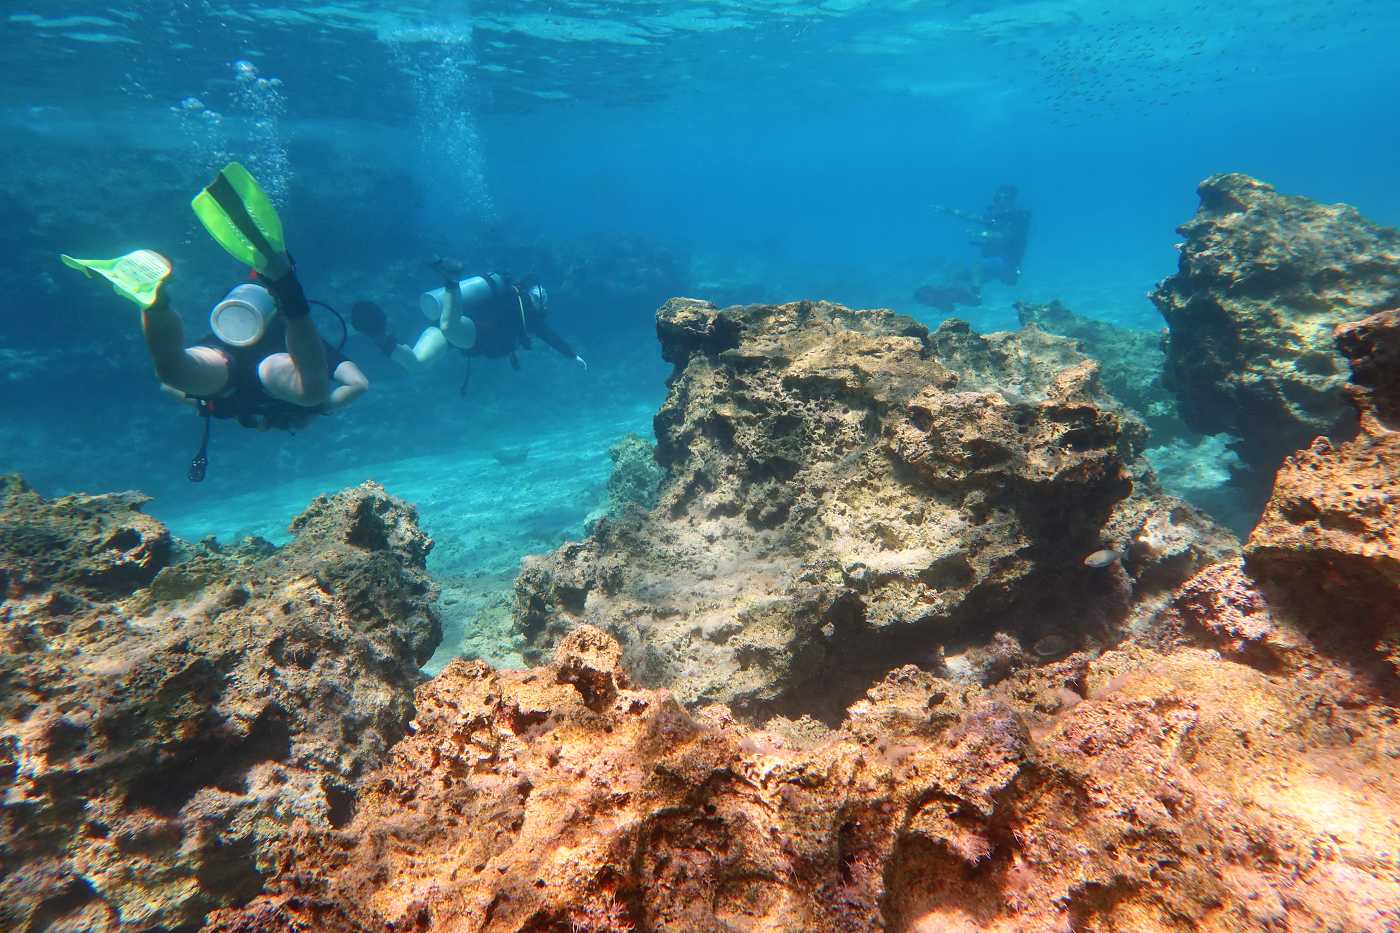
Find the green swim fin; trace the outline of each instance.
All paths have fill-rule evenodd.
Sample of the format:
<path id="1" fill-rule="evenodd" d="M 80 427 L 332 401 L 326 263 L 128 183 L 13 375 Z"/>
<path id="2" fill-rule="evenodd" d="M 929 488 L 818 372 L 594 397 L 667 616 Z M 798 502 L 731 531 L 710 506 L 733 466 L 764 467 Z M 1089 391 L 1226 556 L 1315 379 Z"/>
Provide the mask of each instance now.
<path id="1" fill-rule="evenodd" d="M 90 277 L 95 274 L 103 276 L 112 284 L 116 292 L 144 308 L 150 307 L 157 300 L 161 286 L 172 271 L 171 263 L 162 255 L 153 251 L 141 249 L 114 259 L 79 259 L 66 255 L 60 256 L 64 264 Z"/>
<path id="2" fill-rule="evenodd" d="M 214 181 L 192 200 L 192 209 L 212 238 L 222 246 L 230 255 L 261 273 L 277 275 L 285 252 L 282 223 L 271 201 L 248 171 L 239 163 L 233 162 L 224 167 Z"/>

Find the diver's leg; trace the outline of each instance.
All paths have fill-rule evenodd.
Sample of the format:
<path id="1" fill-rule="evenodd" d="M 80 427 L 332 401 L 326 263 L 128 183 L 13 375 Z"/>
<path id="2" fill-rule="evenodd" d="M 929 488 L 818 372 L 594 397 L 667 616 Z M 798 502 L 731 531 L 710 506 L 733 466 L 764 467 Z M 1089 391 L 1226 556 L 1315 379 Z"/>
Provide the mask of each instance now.
<path id="1" fill-rule="evenodd" d="M 288 353 L 277 353 L 267 357 L 259 364 L 258 371 L 260 380 L 270 395 L 281 400 L 308 407 L 316 407 L 307 404 L 300 392 L 300 378 L 297 365 Z M 334 372 L 334 384 L 323 400 L 323 407 L 327 410 L 343 407 L 367 391 L 369 382 L 357 365 L 348 360 L 340 363 Z"/>
<path id="2" fill-rule="evenodd" d="M 283 385 L 292 395 L 285 400 L 309 407 L 314 407 L 327 401 L 331 389 L 324 343 L 309 316 L 288 318 L 286 322 L 286 347 L 293 366 L 293 379 Z"/>
<path id="3" fill-rule="evenodd" d="M 327 400 L 331 389 L 324 344 L 310 317 L 310 308 L 295 272 L 289 271 L 275 278 L 263 279 L 264 285 L 273 296 L 286 322 L 286 348 L 293 368 L 290 373 L 283 371 L 283 364 L 274 364 L 269 370 L 269 376 L 275 376 L 276 388 L 264 378 L 264 384 L 275 396 L 298 405 L 315 408 Z M 259 366 L 260 377 L 264 368 Z"/>
<path id="4" fill-rule="evenodd" d="M 316 407 L 307 402 L 299 367 L 288 352 L 270 354 L 258 364 L 259 380 L 270 395 L 280 400 L 304 407 Z M 321 398 L 323 402 L 330 392 Z"/>
<path id="5" fill-rule="evenodd" d="M 447 340 L 440 329 L 430 325 L 422 333 L 412 349 L 404 345 L 397 345 L 390 355 L 392 359 L 408 372 L 416 372 L 425 368 L 440 358 L 447 346 Z"/>
<path id="6" fill-rule="evenodd" d="M 354 362 L 346 360 L 339 364 L 333 374 L 335 384 L 326 406 L 333 410 L 343 407 L 365 393 L 369 387 L 369 380 Z"/>
<path id="7" fill-rule="evenodd" d="M 228 361 L 221 352 L 211 347 L 185 347 L 182 321 L 162 293 L 154 304 L 142 310 L 142 327 L 148 351 L 157 375 L 161 382 L 187 395 L 204 397 L 216 395 L 224 389 L 228 380 Z"/>
<path id="8" fill-rule="evenodd" d="M 452 259 L 440 258 L 433 263 L 433 267 L 439 274 L 442 279 L 444 292 L 443 305 L 438 325 L 443 332 L 450 333 L 456 328 L 464 310 L 464 302 L 459 283 L 465 273 L 464 267 Z"/>

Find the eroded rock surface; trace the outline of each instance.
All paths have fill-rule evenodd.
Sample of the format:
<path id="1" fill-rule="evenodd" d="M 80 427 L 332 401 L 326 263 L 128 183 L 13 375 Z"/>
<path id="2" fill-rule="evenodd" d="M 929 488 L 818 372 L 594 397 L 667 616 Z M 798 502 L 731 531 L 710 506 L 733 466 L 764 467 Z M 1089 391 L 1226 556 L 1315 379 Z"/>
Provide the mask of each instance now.
<path id="1" fill-rule="evenodd" d="M 216 914 L 211 932 L 517 930 L 979 931 L 983 932 L 1400 930 L 1400 647 L 1396 558 L 1398 316 L 1382 312 L 1337 329 L 1337 344 L 1352 362 L 1361 436 L 1315 444 L 1286 461 L 1243 558 L 1194 512 L 1150 494 L 1152 478 L 1135 463 L 1135 430 L 1095 388 L 1093 368 L 1046 334 L 978 336 L 957 324 L 930 335 L 904 319 L 813 304 L 721 311 L 695 302 L 671 302 L 659 316 L 664 348 L 677 367 L 657 431 L 665 477 L 658 507 L 525 569 L 521 608 L 556 647 L 550 664 L 509 672 L 459 660 L 419 689 L 416 728 L 366 780 L 347 826 L 308 825 L 283 851 L 268 890 L 248 905 Z M 746 726 L 733 708 L 682 704 L 725 694 L 750 715 L 789 677 L 844 693 L 837 664 L 875 666 L 864 645 L 917 646 L 890 634 L 979 624 L 989 627 L 968 652 L 999 680 L 990 687 L 954 677 L 953 657 L 895 667 L 852 701 L 835 729 L 807 716 Z M 1007 631 L 1036 593 L 1042 618 L 1063 618 L 1057 594 L 1086 615 L 1125 620 L 1126 639 L 1103 651 L 1027 623 Z M 737 687 L 681 676 L 677 694 L 636 684 L 695 656 Z M 1066 565 L 1088 538 L 1115 548 L 1077 578 Z M 963 564 L 911 561 L 912 574 L 891 558 L 944 545 Z M 656 658 L 579 619 L 655 640 Z"/>
<path id="2" fill-rule="evenodd" d="M 1374 651 L 1381 679 L 1400 697 L 1400 640 L 1400 436 L 1393 415 L 1400 407 L 1400 383 L 1395 366 L 1400 357 L 1400 314 L 1390 310 L 1337 329 L 1337 345 L 1350 357 L 1356 380 L 1349 390 L 1360 412 L 1361 431 L 1356 438 L 1335 443 L 1323 437 L 1286 460 L 1278 472 L 1272 496 L 1246 547 L 1249 568 L 1272 593 L 1279 593 L 1297 610 L 1299 623 L 1315 632 L 1314 638 L 1345 654 Z"/>
<path id="3" fill-rule="evenodd" d="M 896 670 L 852 706 L 840 730 L 778 719 L 761 731 L 741 727 L 722 706 L 688 714 L 667 692 L 631 689 L 608 636 L 584 626 L 562 641 L 553 665 L 529 671 L 494 671 L 480 663 L 456 662 L 419 690 L 417 729 L 367 781 L 353 821 L 342 830 L 311 830 L 287 851 L 268 893 L 244 909 L 221 912 L 210 931 L 569 930 L 733 930 L 776 931 L 965 930 L 1043 933 L 1067 930 L 1381 930 L 1400 922 L 1400 872 L 1392 844 L 1400 835 L 1400 732 L 1392 711 L 1334 695 L 1335 680 L 1280 678 L 1202 647 L 1178 646 L 1169 654 L 1132 646 L 1091 660 L 1084 654 L 1013 676 L 992 690 L 949 682 L 911 667 Z"/>
<path id="4" fill-rule="evenodd" d="M 1077 314 L 1057 300 L 1046 304 L 1017 302 L 1015 306 L 1019 321 L 1023 327 L 1032 325 L 1049 333 L 1072 338 L 1080 350 L 1098 363 L 1104 387 L 1113 397 L 1140 417 L 1151 428 L 1153 445 L 1161 445 L 1185 433 L 1185 426 L 1176 413 L 1176 402 L 1162 383 L 1165 360 L 1164 333 L 1125 328 Z"/>
<path id="5" fill-rule="evenodd" d="M 424 561 L 432 542 L 418 528 L 414 511 L 372 484 L 315 501 L 292 525 L 297 539 L 281 550 L 254 543 L 228 550 L 205 544 L 176 562 L 166 528 L 138 511 L 142 498 L 131 494 L 44 500 L 14 476 L 0 480 L 0 575 L 6 597 L 0 612 L 0 817 L 0 927 L 16 930 L 194 929 L 208 910 L 254 897 L 292 820 L 329 828 L 350 819 L 354 784 L 404 733 L 421 664 L 440 638 Z"/>
<path id="6" fill-rule="evenodd" d="M 1200 207 L 1195 217 L 1178 229 L 1183 236 L 1178 272 L 1160 283 L 1151 296 L 1170 327 L 1165 379 L 1180 401 L 1182 414 L 1191 427 L 1205 434 L 1227 432 L 1243 438 L 1239 453 L 1254 469 L 1262 493 L 1281 459 L 1320 436 L 1343 437 L 1354 431 L 1354 415 L 1341 390 L 1347 379 L 1346 362 L 1333 345 L 1333 328 L 1400 303 L 1400 232 L 1373 224 L 1351 206 L 1319 204 L 1306 198 L 1278 194 L 1271 186 L 1237 173 L 1212 176 L 1199 185 Z"/>
<path id="7" fill-rule="evenodd" d="M 932 332 L 910 319 L 884 311 L 857 312 L 822 302 L 720 309 L 703 302 L 676 298 L 657 312 L 662 356 L 675 365 L 668 398 L 656 418 L 657 460 L 666 472 L 655 509 L 600 524 L 588 540 L 527 562 L 517 583 L 517 613 L 539 659 L 574 625 L 587 621 L 617 636 L 640 683 L 671 686 L 686 705 L 723 701 L 746 715 L 810 712 L 831 720 L 874 679 L 914 658 L 936 669 L 966 647 L 988 644 L 997 631 L 1026 650 L 1050 636 L 1060 655 L 1106 633 L 1130 612 L 1144 567 L 1162 567 L 1158 551 L 1135 552 L 1132 538 L 1172 536 L 1165 527 L 1144 530 L 1146 521 L 1179 525 L 1186 564 L 1175 579 L 1153 578 L 1166 588 L 1233 545 L 1228 535 L 1197 534 L 1210 525 L 1186 506 L 1157 497 L 1139 454 L 1146 429 L 1101 390 L 1096 367 L 1070 340 L 1035 329 L 981 336 L 955 320 Z M 1105 572 L 1083 566 L 1083 557 L 1106 546 L 1123 547 L 1129 559 Z"/>

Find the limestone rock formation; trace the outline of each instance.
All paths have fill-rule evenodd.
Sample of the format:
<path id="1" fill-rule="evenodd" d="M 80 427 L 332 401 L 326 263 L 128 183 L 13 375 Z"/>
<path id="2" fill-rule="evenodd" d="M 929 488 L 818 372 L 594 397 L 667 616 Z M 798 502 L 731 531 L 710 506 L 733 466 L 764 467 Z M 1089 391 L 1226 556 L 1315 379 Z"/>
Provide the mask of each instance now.
<path id="1" fill-rule="evenodd" d="M 1159 445 L 1185 433 L 1185 426 L 1176 413 L 1176 402 L 1162 383 L 1165 360 L 1165 334 L 1125 328 L 1077 314 L 1058 300 L 1045 304 L 1018 302 L 1014 305 L 1022 327 L 1034 326 L 1046 332 L 1074 339 L 1078 349 L 1098 363 L 1105 390 L 1144 421 L 1151 428 L 1153 445 Z"/>
<path id="2" fill-rule="evenodd" d="M 628 433 L 607 450 L 612 466 L 607 485 L 607 514 L 618 517 L 634 506 L 645 510 L 654 507 L 662 475 L 660 467 L 656 464 L 653 445 L 635 434 Z"/>
<path id="3" fill-rule="evenodd" d="M 869 683 L 908 661 L 969 671 L 954 654 L 989 643 L 997 631 L 1026 648 L 1052 635 L 1070 651 L 1127 616 L 1140 571 L 1160 564 L 1154 552 L 1139 560 L 1130 543 L 1142 528 L 1113 518 L 1130 514 L 1200 530 L 1208 524 L 1179 502 L 1124 510 L 1137 477 L 1143 497 L 1153 489 L 1138 455 L 1146 430 L 1101 390 L 1095 366 L 1069 340 L 1034 329 L 983 337 L 955 320 L 932 332 L 910 319 L 884 311 L 856 312 L 822 302 L 720 309 L 699 301 L 675 298 L 657 313 L 662 355 L 675 366 L 668 397 L 656 417 L 657 459 L 666 473 L 655 509 L 599 524 L 589 539 L 527 562 L 517 583 L 517 614 L 539 660 L 572 626 L 586 621 L 620 638 L 630 670 L 646 685 L 669 685 L 687 705 L 724 701 L 745 715 L 809 712 L 833 721 Z M 1183 551 L 1188 560 L 1167 588 L 1232 544 L 1210 534 Z M 1123 546 L 1130 559 L 1105 573 L 1083 566 L 1084 556 L 1106 546 Z"/>
<path id="4" fill-rule="evenodd" d="M 1337 328 L 1336 344 L 1351 361 L 1361 436 L 1313 445 L 1287 460 L 1243 558 L 1196 512 L 1157 496 L 1136 458 L 1139 435 L 1070 344 L 1038 330 L 982 337 L 955 323 L 932 334 L 898 316 L 809 304 L 720 310 L 698 302 L 671 301 L 657 318 L 665 355 L 677 365 L 656 429 L 665 480 L 654 510 L 601 524 L 593 537 L 525 567 L 519 586 L 520 611 L 554 659 L 532 670 L 500 671 L 460 660 L 419 689 L 412 733 L 362 782 L 348 823 L 308 822 L 282 848 L 263 894 L 211 916 L 209 933 L 578 930 L 955 930 L 964 932 L 1400 930 L 1400 622 L 1396 555 L 1400 314 L 1383 312 Z M 835 728 L 808 716 L 742 722 L 818 695 L 851 700 Z M 953 630 L 966 650 L 895 667 L 851 694 L 848 687 L 897 653 L 944 641 Z M 1084 643 L 1093 616 L 1120 626 L 1116 646 Z M 1116 551 L 1085 568 L 1082 545 L 1091 541 Z M 676 684 L 676 692 L 640 687 L 634 676 Z M 978 665 L 991 686 L 959 675 Z"/>
<path id="5" fill-rule="evenodd" d="M 1178 397 L 1185 421 L 1202 434 L 1228 432 L 1244 439 L 1239 453 L 1254 470 L 1263 491 L 1282 458 L 1322 435 L 1341 438 L 1354 431 L 1354 418 L 1341 390 L 1347 379 L 1345 361 L 1333 346 L 1333 328 L 1400 303 L 1400 232 L 1373 224 L 1349 205 L 1322 205 L 1305 198 L 1279 194 L 1271 186 L 1237 173 L 1211 176 L 1199 186 L 1201 205 L 1195 217 L 1178 229 L 1183 236 L 1178 273 L 1160 282 L 1151 296 L 1170 327 L 1165 380 Z"/>
<path id="6" fill-rule="evenodd" d="M 0 612 L 0 925 L 7 930 L 194 929 L 209 910 L 255 896 L 292 821 L 330 828 L 349 820 L 354 784 L 404 733 L 421 664 L 440 638 L 424 561 L 432 542 L 418 529 L 414 511 L 371 484 L 317 501 L 292 524 L 297 539 L 281 550 L 255 544 L 227 550 L 206 544 L 180 555 L 164 526 L 137 511 L 143 499 L 132 494 L 42 499 L 14 476 L 0 481 L 0 580 L 6 597 Z"/>
<path id="7" fill-rule="evenodd" d="M 268 892 L 250 905 L 216 915 L 210 933 L 514 930 L 974 930 L 1004 933 L 1099 930 L 1388 929 L 1400 920 L 1400 869 L 1392 855 L 1400 830 L 1400 727 L 1387 711 L 1332 693 L 1337 681 L 1277 677 L 1204 648 L 1184 646 L 1167 653 L 1132 647 L 1021 672 L 991 690 L 949 682 L 911 667 L 896 670 L 854 704 L 841 728 L 830 732 L 809 720 L 747 730 L 721 706 L 689 714 L 667 693 L 629 688 L 616 645 L 600 631 L 582 626 L 562 642 L 552 666 L 507 672 L 459 660 L 419 690 L 416 730 L 366 782 L 353 819 L 345 828 L 310 830 L 286 851 Z"/>
<path id="8" fill-rule="evenodd" d="M 1335 444 L 1323 437 L 1285 461 L 1276 478 L 1272 496 L 1245 549 L 1250 569 L 1271 592 L 1282 593 L 1314 638 L 1349 656 L 1370 650 L 1382 666 L 1377 675 L 1400 697 L 1400 425 L 1393 419 L 1400 408 L 1400 380 L 1395 373 L 1400 356 L 1400 313 L 1390 310 L 1337 329 L 1338 346 L 1350 357 L 1356 380 L 1350 391 L 1359 408 L 1361 432 L 1356 438 Z"/>

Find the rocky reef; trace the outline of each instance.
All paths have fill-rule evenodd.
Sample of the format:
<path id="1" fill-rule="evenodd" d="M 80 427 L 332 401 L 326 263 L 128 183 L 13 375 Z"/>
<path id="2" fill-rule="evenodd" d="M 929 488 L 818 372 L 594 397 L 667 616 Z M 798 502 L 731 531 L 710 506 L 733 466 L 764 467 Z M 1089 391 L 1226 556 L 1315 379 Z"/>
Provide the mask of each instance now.
<path id="1" fill-rule="evenodd" d="M 1259 503 L 1244 501 L 1234 483 L 1241 460 L 1231 448 L 1232 434 L 1200 435 L 1189 427 L 1178 412 L 1177 401 L 1164 384 L 1166 331 L 1158 333 L 1122 327 L 1079 315 L 1057 300 L 1044 305 L 1018 301 L 1015 306 L 1022 327 L 1033 326 L 1047 332 L 1074 339 L 1078 349 L 1099 364 L 1103 388 L 1149 428 L 1149 445 L 1144 452 L 1163 490 L 1200 508 L 1240 536 L 1245 536 L 1258 518 Z"/>
<path id="2" fill-rule="evenodd" d="M 0 781 L 1 927 L 12 930 L 195 929 L 209 910 L 255 896 L 292 822 L 329 829 L 349 820 L 356 782 L 402 737 L 412 712 L 418 669 L 441 637 L 424 562 L 432 543 L 419 529 L 414 511 L 371 484 L 315 502 L 292 523 L 295 540 L 280 550 L 253 539 L 235 548 L 180 546 L 159 523 L 141 513 L 139 495 L 71 496 L 47 502 L 14 476 L 0 480 Z"/>
<path id="3" fill-rule="evenodd" d="M 1021 327 L 1034 326 L 1045 332 L 1075 339 L 1078 349 L 1098 363 L 1104 389 L 1148 425 L 1154 444 L 1162 444 L 1187 432 L 1177 413 L 1175 401 L 1161 381 L 1165 365 L 1164 334 L 1121 327 L 1079 315 L 1058 300 L 1044 304 L 1017 302 L 1015 307 Z"/>
<path id="4" fill-rule="evenodd" d="M 558 641 L 552 664 L 514 673 L 460 660 L 418 691 L 414 731 L 363 784 L 355 816 L 344 828 L 309 828 L 283 852 L 280 872 L 262 897 L 211 918 L 211 931 L 565 930 L 969 930 L 1032 933 L 1071 930 L 1383 930 L 1400 926 L 1400 787 L 1395 608 L 1400 603 L 1389 508 L 1396 470 L 1380 475 L 1397 435 L 1377 416 L 1398 401 L 1382 364 L 1398 349 L 1395 315 L 1378 315 L 1338 334 L 1355 367 L 1365 436 L 1338 447 L 1302 452 L 1286 466 L 1245 560 L 1231 557 L 1200 568 L 1121 645 L 1015 671 L 987 688 L 909 666 L 895 668 L 851 704 L 838 728 L 780 717 L 750 728 L 719 704 L 687 711 L 669 691 L 636 688 L 621 644 L 593 626 L 579 625 Z M 1326 459 L 1336 498 L 1306 505 L 1296 472 L 1316 480 Z M 672 306 L 670 314 L 697 314 L 706 340 L 735 320 L 699 306 Z M 1370 602 L 1371 624 L 1333 610 L 1337 597 Z M 1329 599 L 1306 590 L 1335 574 Z"/>
<path id="5" fill-rule="evenodd" d="M 1077 929 L 1384 929 L 1400 920 L 1400 867 L 1388 848 L 1399 830 L 1398 723 L 1356 654 L 1322 652 L 1309 633 L 1315 609 L 1266 599 L 1239 560 L 1214 564 L 1182 586 L 1143 643 L 1019 672 L 988 691 L 911 668 L 897 669 L 853 705 L 839 730 L 776 718 L 757 731 L 744 728 L 721 706 L 687 714 L 667 693 L 633 689 L 612 639 L 585 625 L 564 638 L 550 667 L 524 672 L 500 672 L 460 661 L 419 691 L 416 731 L 369 780 L 354 821 L 341 832 L 308 832 L 284 858 L 284 872 L 266 897 L 213 923 L 220 930 L 541 929 L 964 929 L 1026 931 Z"/>
<path id="6" fill-rule="evenodd" d="M 1161 281 L 1150 296 L 1169 324 L 1165 382 L 1178 397 L 1185 422 L 1204 435 L 1227 432 L 1243 439 L 1237 451 L 1251 470 L 1260 503 L 1267 494 L 1270 479 L 1284 457 L 1320 436 L 1339 437 L 1354 432 L 1355 417 L 1341 390 L 1347 379 L 1346 362 L 1333 345 L 1333 328 L 1400 304 L 1400 232 L 1371 223 L 1351 206 L 1320 204 L 1306 198 L 1280 194 L 1268 185 L 1240 173 L 1211 176 L 1199 185 L 1200 207 L 1195 217 L 1178 229 L 1182 236 L 1178 273 Z"/>
<path id="7" fill-rule="evenodd" d="M 607 485 L 607 514 L 615 517 L 622 516 L 632 507 L 648 510 L 654 507 L 663 473 L 656 462 L 654 445 L 634 434 L 629 433 L 610 447 L 608 452 L 612 465 Z"/>
<path id="8" fill-rule="evenodd" d="M 1347 388 L 1359 411 L 1360 433 L 1353 439 L 1335 442 L 1322 438 L 1287 459 L 1277 474 L 1271 498 L 1245 549 L 1249 567 L 1270 595 L 1299 609 L 1312 641 L 1348 657 L 1372 656 L 1377 684 L 1388 685 L 1393 698 L 1400 698 L 1394 679 L 1400 675 L 1400 423 L 1394 418 L 1400 407 L 1400 385 L 1396 365 L 1400 360 L 1400 312 L 1390 310 L 1338 328 L 1337 345 L 1349 358 L 1357 380 Z"/>
<path id="9" fill-rule="evenodd" d="M 1135 607 L 1234 547 L 1233 538 L 1178 501 L 1157 495 L 1140 453 L 1146 429 L 1101 389 L 1097 367 L 1069 340 L 1034 328 L 983 337 L 954 320 L 933 332 L 902 315 L 807 302 L 720 310 L 704 302 L 675 298 L 656 315 L 663 357 L 675 366 L 667 399 L 656 417 L 657 460 L 665 472 L 656 508 L 601 523 L 588 539 L 526 563 L 517 585 L 517 612 L 536 659 L 547 658 L 560 637 L 581 622 L 617 636 L 638 682 L 672 688 L 686 705 L 721 702 L 748 716 L 810 713 L 834 722 L 874 679 L 910 660 L 960 676 L 1000 676 L 1022 664 L 1067 653 L 1090 640 L 1110 641 Z M 1118 548 L 1128 559 L 1105 568 L 1085 567 L 1083 558 L 1103 548 Z"/>
<path id="10" fill-rule="evenodd" d="M 512 671 L 458 658 L 430 680 L 418 671 L 441 637 L 415 511 L 371 484 L 317 500 L 292 523 L 293 543 L 183 544 L 142 511 L 139 494 L 43 499 L 16 478 L 0 480 L 0 925 L 7 929 L 371 933 L 414 931 L 1089 931 L 1400 930 L 1400 375 L 1400 310 L 1383 310 L 1335 323 L 1327 339 L 1351 370 L 1339 432 L 1289 451 L 1245 548 L 1190 507 L 1163 494 L 1142 455 L 1147 429 L 1085 352 L 1122 336 L 1087 332 L 1054 309 L 1035 309 L 1019 332 L 980 335 L 955 320 L 932 331 L 901 315 L 809 302 L 729 308 L 674 298 L 656 315 L 662 353 L 674 367 L 651 447 L 635 437 L 614 448 L 616 502 L 587 538 L 524 564 L 513 606 L 536 666 Z"/>
<path id="11" fill-rule="evenodd" d="M 269 893 L 243 910 L 224 912 L 209 927 L 218 931 L 558 930 L 970 930 L 1033 933 L 1067 930 L 1383 929 L 1400 920 L 1400 873 L 1390 849 L 1399 830 L 1400 774 L 1392 766 L 1400 738 L 1393 716 L 1334 696 L 1332 682 L 1277 678 L 1202 647 L 1179 647 L 1168 655 L 1136 647 L 1019 673 L 990 692 L 908 668 L 896 670 L 855 703 L 840 730 L 780 720 L 759 731 L 738 726 L 722 706 L 688 714 L 667 692 L 630 689 L 614 641 L 584 626 L 561 642 L 553 665 L 526 672 L 496 672 L 478 663 L 456 662 L 419 691 L 417 730 L 367 782 L 353 821 L 342 830 L 307 833 L 287 854 Z"/>

